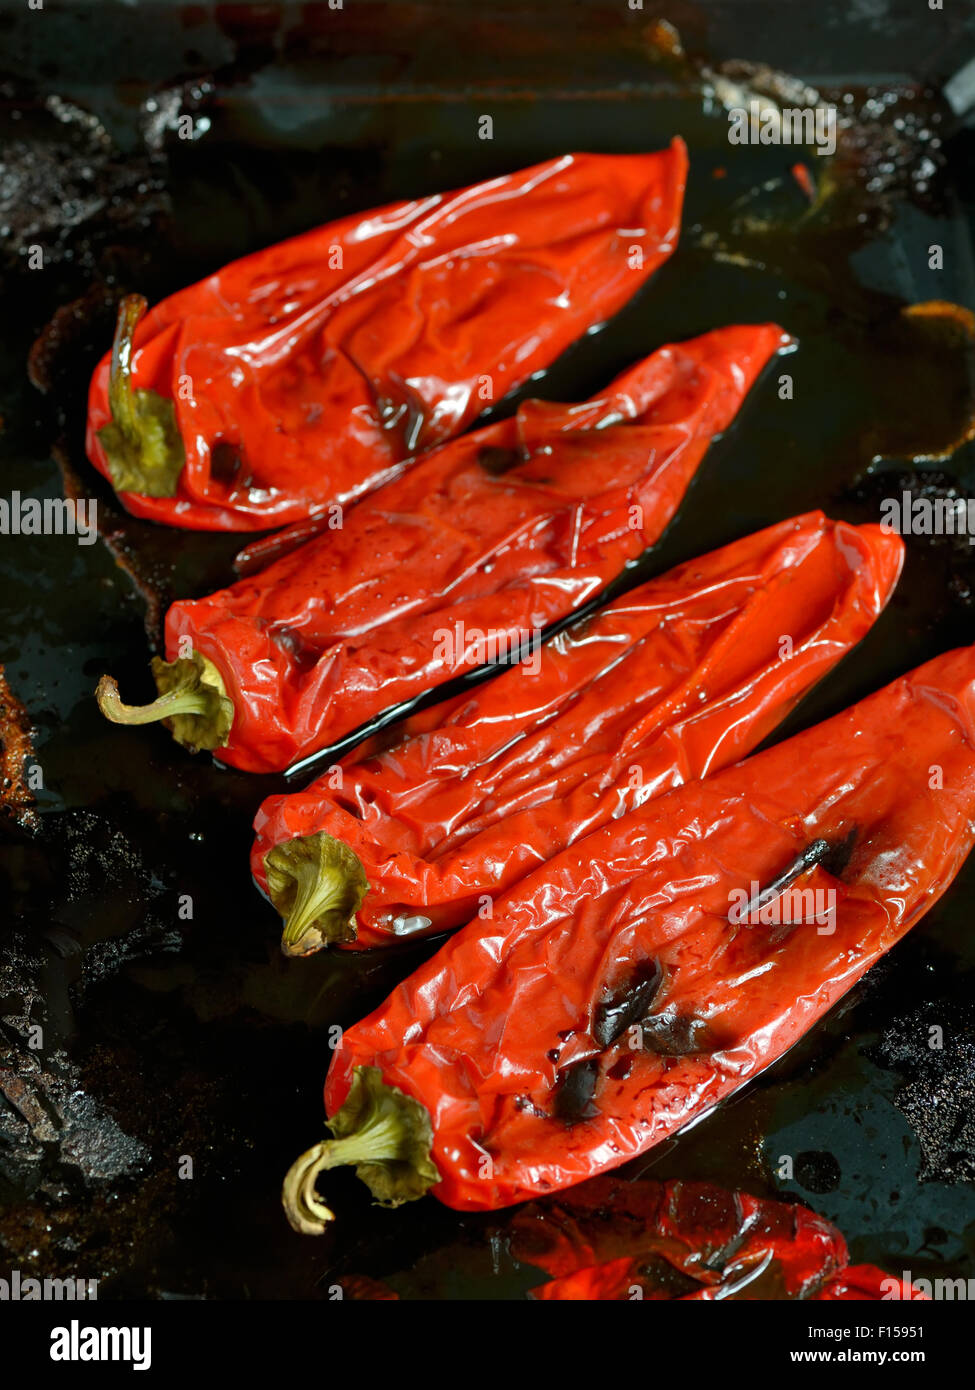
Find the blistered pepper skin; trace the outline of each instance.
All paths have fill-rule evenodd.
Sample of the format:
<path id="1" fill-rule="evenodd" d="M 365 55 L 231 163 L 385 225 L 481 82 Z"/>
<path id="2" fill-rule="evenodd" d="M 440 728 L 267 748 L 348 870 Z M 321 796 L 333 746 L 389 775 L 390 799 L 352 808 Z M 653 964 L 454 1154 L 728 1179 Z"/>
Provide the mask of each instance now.
<path id="1" fill-rule="evenodd" d="M 617 1263 L 630 1266 L 654 1257 L 694 1284 L 713 1289 L 757 1275 L 767 1288 L 773 1279 L 781 1296 L 807 1298 L 847 1264 L 848 1251 L 841 1233 L 823 1218 L 806 1208 L 726 1190 L 706 1182 L 636 1180 L 631 1182 L 608 1176 L 597 1178 L 548 1202 L 532 1204 L 516 1212 L 506 1230 L 514 1258 L 542 1269 L 558 1284 L 581 1272 L 590 1273 Z M 533 1291 L 536 1298 L 565 1297 L 553 1284 Z M 768 1267 L 773 1261 L 778 1268 L 768 1277 Z M 700 1295 L 702 1287 L 684 1292 Z"/>
<path id="2" fill-rule="evenodd" d="M 274 845 L 322 831 L 350 846 L 362 864 L 370 889 L 356 916 L 356 950 L 402 940 L 404 919 L 415 937 L 461 925 L 475 915 L 485 895 L 493 899 L 570 844 L 669 789 L 727 766 L 755 748 L 796 703 L 867 631 L 885 605 L 900 572 L 904 547 L 899 537 L 876 526 L 851 527 L 816 512 L 784 522 L 695 560 L 625 595 L 541 648 L 536 670 L 521 664 L 469 692 L 406 720 L 399 737 L 373 757 L 358 750 L 343 761 L 340 790 L 333 771 L 298 792 L 267 798 L 258 812 L 250 867 L 259 887 L 267 891 L 265 856 Z"/>
<path id="3" fill-rule="evenodd" d="M 173 479 L 173 496 L 121 490 L 122 503 L 137 516 L 184 528 L 239 531 L 279 527 L 318 514 L 330 503 L 347 503 L 389 480 L 408 457 L 461 433 L 475 417 L 546 366 L 583 333 L 601 324 L 622 307 L 676 247 L 687 167 L 686 148 L 678 138 L 667 151 L 646 155 L 568 155 L 455 192 L 404 202 L 346 217 L 242 259 L 157 304 L 137 325 L 131 344 L 131 386 L 172 405 L 186 461 Z M 94 372 L 89 395 L 87 451 L 96 468 L 111 479 L 113 463 L 102 432 L 114 419 L 110 398 L 111 354 L 107 353 Z"/>
<path id="4" fill-rule="evenodd" d="M 742 1087 L 804 1035 L 943 895 L 970 850 L 975 824 L 975 647 L 942 655 L 838 716 L 706 780 L 679 788 L 577 843 L 524 880 L 496 905 L 491 920 L 470 922 L 363 1022 L 345 1031 L 325 1084 L 326 1111 L 333 1116 L 348 1095 L 354 1067 L 368 1066 L 427 1109 L 432 1121 L 437 1197 L 455 1209 L 493 1209 L 571 1186 L 641 1154 Z M 735 910 L 822 840 L 835 848 L 836 873 L 820 862 L 792 886 L 820 905 L 810 921 L 732 921 Z M 660 984 L 633 1029 L 607 1044 L 597 1038 L 608 1001 L 652 970 Z M 559 1112 L 557 1087 L 581 1063 L 593 1079 L 588 1102 L 571 1121 Z"/>
<path id="5" fill-rule="evenodd" d="M 804 1207 L 725 1190 L 706 1182 L 621 1181 L 603 1177 L 565 1195 L 558 1201 L 532 1205 L 519 1211 L 506 1231 L 514 1258 L 545 1270 L 552 1279 L 531 1291 L 531 1298 L 542 1301 L 615 1301 L 836 1300 L 922 1297 L 913 1287 L 871 1266 L 851 1266 L 844 1236 L 822 1217 Z"/>
<path id="6" fill-rule="evenodd" d="M 182 653 L 181 637 L 216 666 L 235 711 L 228 741 L 215 755 L 230 765 L 249 771 L 279 771 L 334 743 L 370 719 L 466 670 L 481 666 L 493 654 L 475 634 L 487 635 L 502 656 L 518 650 L 533 634 L 587 602 L 660 535 L 675 513 L 714 435 L 729 426 L 760 370 L 785 341 L 778 326 L 727 327 L 686 343 L 663 348 L 619 377 L 600 397 L 572 406 L 527 402 L 515 416 L 436 449 L 404 475 L 348 511 L 342 527 L 309 541 L 256 575 L 200 600 L 176 602 L 166 617 L 166 649 L 170 661 Z"/>

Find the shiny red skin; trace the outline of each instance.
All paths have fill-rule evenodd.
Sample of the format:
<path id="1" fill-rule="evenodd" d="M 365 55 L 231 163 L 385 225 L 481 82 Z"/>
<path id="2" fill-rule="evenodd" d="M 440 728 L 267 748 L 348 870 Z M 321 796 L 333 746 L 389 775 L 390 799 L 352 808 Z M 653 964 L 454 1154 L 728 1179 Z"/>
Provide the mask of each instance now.
<path id="1" fill-rule="evenodd" d="M 516 1213 L 507 1231 L 514 1258 L 545 1270 L 553 1281 L 532 1291 L 537 1299 L 630 1298 L 635 1285 L 643 1298 L 767 1297 L 808 1298 L 847 1265 L 848 1251 L 842 1235 L 830 1223 L 804 1207 L 728 1191 L 708 1182 L 623 1181 L 611 1176 L 594 1179 L 552 1201 L 532 1204 Z"/>
<path id="2" fill-rule="evenodd" d="M 517 665 L 491 681 L 409 719 L 377 755 L 359 749 L 343 761 L 341 790 L 332 771 L 299 792 L 267 798 L 257 813 L 250 869 L 265 892 L 264 856 L 275 844 L 322 830 L 350 845 L 362 863 L 371 888 L 357 915 L 356 950 L 402 940 L 393 923 L 398 916 L 425 916 L 431 925 L 408 934 L 426 935 L 461 925 L 475 915 L 484 896 L 494 898 L 576 840 L 669 789 L 727 766 L 755 748 L 798 701 L 865 634 L 886 603 L 902 566 L 901 538 L 876 526 L 852 527 L 815 512 L 760 531 L 642 585 L 544 646 L 535 673 Z M 785 635 L 793 642 L 789 658 L 780 655 Z"/>
<path id="3" fill-rule="evenodd" d="M 587 602 L 660 535 L 676 511 L 714 434 L 728 428 L 757 374 L 784 342 L 779 327 L 726 327 L 684 344 L 665 347 L 626 372 L 593 401 L 569 406 L 527 402 L 514 416 L 444 446 L 349 512 L 342 527 L 309 541 L 256 575 L 200 600 L 175 602 L 165 621 L 168 658 L 179 656 L 182 635 L 216 665 L 236 710 L 228 742 L 215 756 L 248 771 L 278 771 L 334 743 L 375 716 L 485 661 L 476 649 L 444 645 L 457 626 L 502 638 L 513 646 Z"/>
<path id="4" fill-rule="evenodd" d="M 800 1039 L 943 895 L 970 850 L 975 822 L 975 647 L 939 657 L 832 719 L 702 782 L 691 783 L 581 840 L 524 880 L 496 906 L 493 919 L 468 923 L 365 1020 L 345 1031 L 325 1084 L 326 1110 L 333 1115 L 346 1099 L 354 1066 L 367 1065 L 427 1107 L 433 1126 L 433 1157 L 442 1178 L 431 1190 L 450 1207 L 492 1209 L 571 1186 L 643 1153 L 738 1090 Z M 819 836 L 838 845 L 856 828 L 852 857 L 839 878 L 817 866 L 793 887 L 834 892 L 837 906 L 829 924 L 731 925 L 732 894 L 770 883 Z M 652 961 L 663 979 L 634 1047 L 630 1031 L 603 1050 L 592 1035 L 600 1004 Z M 555 1115 L 554 1088 L 563 1068 L 592 1057 L 600 1060 L 591 1116 L 569 1123 Z"/>
<path id="5" fill-rule="evenodd" d="M 849 1266 L 846 1242 L 836 1227 L 805 1207 L 728 1191 L 706 1182 L 621 1181 L 604 1177 L 585 1184 L 556 1202 L 534 1204 L 520 1211 L 506 1231 L 514 1257 L 546 1270 L 552 1279 L 530 1292 L 539 1301 L 634 1301 L 874 1300 L 892 1297 L 919 1298 L 918 1291 L 872 1266 Z"/>
<path id="6" fill-rule="evenodd" d="M 602 324 L 628 301 L 676 247 L 687 167 L 686 147 L 677 138 L 667 150 L 649 155 L 568 155 L 457 191 L 356 213 L 233 262 L 208 278 L 165 299 L 147 314 L 136 330 L 133 384 L 173 401 L 187 459 L 173 498 L 120 493 L 123 504 L 137 516 L 189 529 L 244 531 L 287 525 L 369 492 L 400 471 L 408 457 L 461 433 L 475 417 L 545 367 L 583 333 Z M 94 372 L 89 393 L 87 452 L 97 469 L 111 476 L 97 431 L 111 419 L 108 395 L 110 352 Z M 212 465 L 218 443 L 241 454 L 240 467 L 229 479 Z"/>

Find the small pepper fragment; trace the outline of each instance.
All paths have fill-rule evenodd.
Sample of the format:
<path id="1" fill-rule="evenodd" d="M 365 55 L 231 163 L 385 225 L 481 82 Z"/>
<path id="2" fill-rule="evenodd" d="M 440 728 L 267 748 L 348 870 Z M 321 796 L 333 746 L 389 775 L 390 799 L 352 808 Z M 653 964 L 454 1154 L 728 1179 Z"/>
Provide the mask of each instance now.
<path id="1" fill-rule="evenodd" d="M 372 490 L 400 471 L 409 457 L 461 433 L 474 418 L 548 365 L 579 336 L 603 323 L 632 297 L 676 247 L 687 167 L 684 143 L 677 138 L 666 151 L 643 155 L 567 155 L 454 192 L 394 204 L 349 216 L 245 257 L 169 297 L 148 312 L 138 295 L 122 301 L 113 351 L 98 364 L 90 384 L 87 452 L 133 514 L 173 526 L 213 530 L 253 530 L 295 523 Z"/>
<path id="2" fill-rule="evenodd" d="M 903 560 L 901 540 L 877 527 L 836 524 L 817 512 L 786 521 L 677 568 L 616 600 L 541 648 L 537 671 L 521 666 L 405 722 L 399 736 L 374 756 L 360 749 L 303 791 L 267 798 L 257 813 L 250 869 L 287 922 L 282 947 L 288 955 L 308 954 L 327 943 L 372 947 L 456 927 L 570 843 L 679 784 L 713 772 L 750 752 L 869 628 L 890 596 Z M 336 918 L 332 910 L 336 872 L 345 872 L 349 898 L 358 886 L 359 910 Z M 281 871 L 292 861 L 306 873 L 300 913 Z M 324 855 L 329 865 L 317 883 L 308 878 L 307 865 Z"/>
<path id="3" fill-rule="evenodd" d="M 421 1104 L 432 1119 L 431 1158 L 441 1177 L 432 1192 L 448 1206 L 465 1210 L 494 1209 L 571 1186 L 641 1154 L 735 1092 L 790 1048 L 938 901 L 960 869 L 975 837 L 975 647 L 937 658 L 819 726 L 706 779 L 679 788 L 578 842 L 528 877 L 496 905 L 492 920 L 469 922 L 365 1020 L 345 1031 L 326 1080 L 326 1112 L 340 1110 L 357 1070 L 370 1066 Z M 857 832 L 840 879 L 819 864 L 784 892 L 778 919 L 732 924 L 728 907 L 773 880 L 815 839 L 842 846 Z M 591 1033 L 598 1006 L 635 967 L 657 961 L 664 979 L 643 1021 L 607 1050 Z M 553 1101 L 562 1070 L 594 1058 L 600 1065 L 591 1114 L 568 1126 L 555 1115 Z M 668 1048 L 661 1022 L 692 1040 L 689 1047 Z M 828 910 L 806 912 L 821 900 Z"/>
<path id="4" fill-rule="evenodd" d="M 601 396 L 571 407 L 527 401 L 513 417 L 434 450 L 407 473 L 351 509 L 341 528 L 310 540 L 257 575 L 202 599 L 173 603 L 166 620 L 166 651 L 171 659 L 190 647 L 216 666 L 234 710 L 232 726 L 218 753 L 219 760 L 248 771 L 280 771 L 333 744 L 370 719 L 460 673 L 523 649 L 545 628 L 588 601 L 660 535 L 676 511 L 714 434 L 728 427 L 759 372 L 784 341 L 778 326 L 726 327 L 684 344 L 665 347 L 621 375 Z M 497 450 L 509 457 L 511 467 L 498 469 Z"/>

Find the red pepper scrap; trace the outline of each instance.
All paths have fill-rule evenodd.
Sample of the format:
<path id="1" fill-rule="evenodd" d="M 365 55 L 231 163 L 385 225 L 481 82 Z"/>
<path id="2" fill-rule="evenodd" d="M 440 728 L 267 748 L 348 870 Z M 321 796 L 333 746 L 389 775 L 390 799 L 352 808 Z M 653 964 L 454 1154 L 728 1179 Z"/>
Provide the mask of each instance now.
<path id="1" fill-rule="evenodd" d="M 344 1031 L 325 1085 L 325 1102 L 334 1139 L 309 1150 L 289 1171 L 283 1200 L 296 1229 L 319 1232 L 331 1215 L 314 1190 L 319 1172 L 349 1160 L 381 1201 L 396 1204 L 431 1189 L 448 1207 L 494 1209 L 571 1186 L 641 1154 L 742 1087 L 808 1031 L 942 896 L 970 851 L 975 825 L 975 647 L 940 656 L 832 719 L 710 778 L 685 785 L 579 841 L 525 879 L 496 905 L 492 919 L 468 923 L 364 1021 Z"/>
<path id="2" fill-rule="evenodd" d="M 89 394 L 87 452 L 133 514 L 171 525 L 204 530 L 252 530 L 285 525 L 365 494 L 398 473 L 407 457 L 461 433 L 475 417 L 545 367 L 576 339 L 617 313 L 676 247 L 687 167 L 686 148 L 677 138 L 666 152 L 635 156 L 569 155 L 457 191 L 354 214 L 239 260 L 149 310 L 138 295 L 122 301 L 113 349 L 96 367 Z"/>
<path id="3" fill-rule="evenodd" d="M 459 926 L 537 866 L 590 832 L 683 782 L 709 774 L 749 753 L 873 624 L 897 580 L 904 553 L 900 538 L 875 526 L 851 527 L 816 512 L 770 527 L 645 584 L 567 630 L 540 650 L 537 668 L 517 664 L 497 678 L 407 720 L 393 743 L 374 756 L 361 749 L 301 792 L 269 797 L 258 811 L 251 865 L 254 878 L 287 919 L 282 944 L 286 954 L 304 955 L 330 942 L 366 948 Z"/>
<path id="4" fill-rule="evenodd" d="M 862 1301 L 895 1300 L 930 1301 L 928 1295 L 908 1281 L 891 1276 L 878 1267 L 869 1265 L 850 1266 L 829 1280 L 817 1297 L 825 1301 Z"/>
<path id="5" fill-rule="evenodd" d="M 801 162 L 796 162 L 791 168 L 792 176 L 810 203 L 814 203 L 816 196 L 816 187 L 809 169 L 807 165 Z"/>
<path id="6" fill-rule="evenodd" d="M 104 714 L 118 722 L 143 723 L 165 718 L 175 738 L 193 748 L 215 749 L 220 760 L 248 771 L 279 771 L 337 742 L 369 720 L 462 672 L 514 656 L 538 640 L 542 629 L 594 598 L 630 561 L 655 542 L 675 513 L 714 434 L 727 428 L 759 372 L 784 341 L 779 327 L 726 327 L 684 344 L 662 348 L 621 376 L 600 396 L 578 406 L 526 402 L 514 416 L 428 453 L 412 470 L 351 509 L 342 526 L 302 545 L 257 575 L 200 600 L 176 602 L 166 617 L 167 662 L 152 663 L 161 698 L 146 708 L 122 706 L 114 682 L 104 677 L 98 695 Z"/>
<path id="7" fill-rule="evenodd" d="M 517 1260 L 543 1268 L 552 1280 L 530 1291 L 535 1300 L 804 1300 L 922 1298 L 916 1289 L 872 1266 L 849 1266 L 847 1244 L 837 1228 L 804 1207 L 724 1190 L 708 1182 L 628 1182 L 601 1177 L 561 1197 L 556 1203 L 532 1204 L 517 1213 L 508 1229 L 512 1254 Z"/>

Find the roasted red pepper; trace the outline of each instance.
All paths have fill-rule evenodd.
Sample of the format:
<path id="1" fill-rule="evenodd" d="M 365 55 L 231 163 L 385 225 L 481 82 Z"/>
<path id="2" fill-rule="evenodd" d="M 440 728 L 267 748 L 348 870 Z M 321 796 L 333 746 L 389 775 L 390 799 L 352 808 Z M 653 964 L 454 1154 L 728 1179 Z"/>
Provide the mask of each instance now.
<path id="1" fill-rule="evenodd" d="M 266 799 L 258 813 L 250 867 L 286 920 L 282 944 L 286 954 L 306 954 L 329 942 L 368 947 L 461 925 L 484 905 L 567 845 L 672 787 L 726 766 L 755 748 L 812 685 L 863 636 L 885 604 L 899 573 L 904 549 L 899 537 L 874 526 L 851 527 L 816 512 L 772 527 L 688 564 L 625 595 L 541 648 L 534 670 L 523 664 L 406 722 L 396 740 L 375 756 L 354 754 L 303 791 Z"/>
<path id="2" fill-rule="evenodd" d="M 552 1280 L 531 1291 L 536 1300 L 811 1300 L 921 1298 L 913 1287 L 871 1266 L 849 1266 L 846 1240 L 828 1221 L 803 1207 L 724 1190 L 710 1183 L 637 1181 L 602 1178 L 585 1184 L 554 1203 L 534 1204 L 518 1212 L 507 1232 L 514 1258 L 546 1270 Z"/>
<path id="3" fill-rule="evenodd" d="M 641 286 L 676 246 L 687 166 L 685 146 L 677 139 L 666 152 L 635 156 L 568 155 L 455 192 L 357 213 L 235 262 L 145 312 L 145 301 L 132 295 L 121 306 L 113 351 L 97 367 L 90 388 L 87 450 L 134 514 L 176 526 L 213 530 L 251 530 L 284 525 L 367 493 L 393 476 L 408 456 L 458 435 L 481 412 L 548 365 L 579 336 L 610 318 Z"/>
<path id="4" fill-rule="evenodd" d="M 492 920 L 468 923 L 366 1019 L 345 1032 L 326 1078 L 325 1099 L 334 1138 L 303 1154 L 288 1175 L 283 1196 L 296 1228 L 316 1232 L 331 1215 L 314 1192 L 322 1169 L 351 1161 L 381 1201 L 397 1203 L 428 1189 L 457 1209 L 494 1209 L 581 1182 L 647 1150 L 734 1092 L 785 1052 L 939 899 L 968 854 L 975 829 L 975 647 L 939 657 L 834 718 L 710 778 L 678 788 L 576 843 L 524 880 L 496 906 Z"/>
<path id="5" fill-rule="evenodd" d="M 618 378 L 602 395 L 580 406 L 527 403 L 512 417 L 431 452 L 406 474 L 353 508 L 340 528 L 308 542 L 255 576 L 206 598 L 173 604 L 165 621 L 168 661 L 152 663 L 161 699 L 141 710 L 122 705 L 111 679 L 104 679 L 98 695 L 104 714 L 120 723 L 166 719 L 175 737 L 192 747 L 217 749 L 220 760 L 249 771 L 277 771 L 334 743 L 376 715 L 458 674 L 531 645 L 542 629 L 591 599 L 633 558 L 655 542 L 677 509 L 712 436 L 729 425 L 755 377 L 783 340 L 777 326 L 724 328 L 684 344 L 663 348 Z"/>

